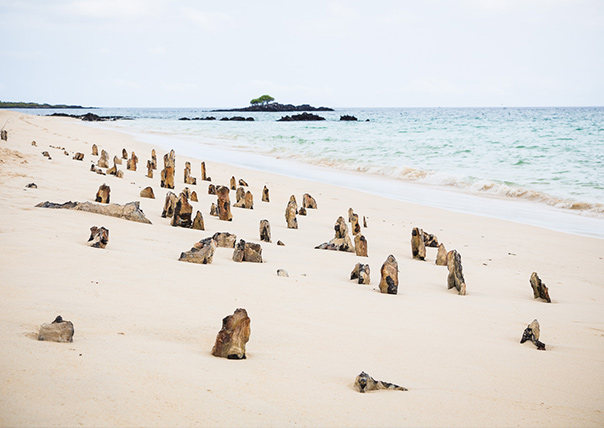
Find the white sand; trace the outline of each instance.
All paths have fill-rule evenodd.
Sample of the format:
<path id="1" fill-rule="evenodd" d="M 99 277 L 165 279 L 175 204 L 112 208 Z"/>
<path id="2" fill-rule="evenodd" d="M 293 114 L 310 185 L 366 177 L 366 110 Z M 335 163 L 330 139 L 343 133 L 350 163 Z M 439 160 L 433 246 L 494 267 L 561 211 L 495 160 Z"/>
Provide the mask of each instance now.
<path id="1" fill-rule="evenodd" d="M 206 161 L 213 184 L 227 184 L 231 176 L 246 179 L 255 198 L 254 210 L 232 208 L 234 221 L 225 223 L 208 214 L 215 197 L 207 194 L 207 181 L 191 187 L 200 199 L 191 205 L 204 214 L 206 231 L 176 228 L 160 216 L 166 191 L 158 186 L 164 153 L 158 150 L 158 169 L 153 180 L 145 176 L 151 148 L 124 134 L 82 125 L 79 121 L 0 111 L 0 124 L 8 120 L 9 142 L 0 141 L 0 330 L 3 344 L 0 356 L 0 425 L 5 426 L 592 426 L 604 426 L 604 240 L 571 235 L 504 221 L 457 213 L 390 200 L 342 188 L 254 171 Z M 224 230 L 248 241 L 259 242 L 259 220 L 266 218 L 271 222 L 273 243 L 262 243 L 265 264 L 234 263 L 231 249 L 218 248 L 211 266 L 179 262 L 177 257 L 199 240 Z M 461 253 L 468 293 L 466 297 L 446 288 L 447 268 L 434 265 L 436 248 L 429 248 L 426 262 L 411 259 L 410 232 L 416 226 L 436 235 L 448 250 L 455 248 Z M 138 199 L 152 226 L 78 211 L 33 208 L 38 202 L 92 201 L 99 186 L 106 182 L 111 188 L 111 202 L 123 204 Z M 246 361 L 233 361 L 209 355 L 223 318 L 239 307 L 246 308 L 252 321 Z M 351 207 L 367 220 L 368 258 L 313 248 L 333 237 L 333 223 Z M 92 143 L 108 151 L 111 159 L 125 148 L 139 157 L 139 171 L 125 171 L 124 179 L 89 172 Z M 75 324 L 73 344 L 35 341 L 39 326 L 61 315 Z M 320 208 L 298 218 L 299 230 L 287 230 L 283 211 L 292 193 L 300 205 L 305 192 L 314 196 Z M 379 294 L 380 267 L 389 254 L 396 255 L 401 273 L 398 296 Z M 364 370 L 375 378 L 406 386 L 409 392 L 383 391 L 361 394 L 351 388 L 356 375 Z M 536 317 L 541 324 L 541 338 L 548 350 L 539 352 L 532 343 L 519 344 L 523 329 Z M 535 270 L 549 288 L 552 304 L 534 300 L 528 278 Z M 371 286 L 360 286 L 347 278 L 357 261 L 371 264 Z M 105 250 L 87 247 L 90 226 L 109 228 L 109 244 Z M 190 159 L 194 176 L 200 177 L 200 161 L 177 154 L 176 193 L 182 191 L 184 162 Z M 139 191 L 151 184 L 157 199 L 139 198 Z M 271 203 L 260 202 L 263 185 L 270 187 Z M 86 153 L 83 163 L 71 159 L 76 151 Z M 289 279 L 276 276 L 279 268 L 289 271 Z M 49 146 L 65 147 L 70 156 Z M 38 189 L 24 189 L 32 181 Z M 46 149 L 53 160 L 40 155 Z"/>

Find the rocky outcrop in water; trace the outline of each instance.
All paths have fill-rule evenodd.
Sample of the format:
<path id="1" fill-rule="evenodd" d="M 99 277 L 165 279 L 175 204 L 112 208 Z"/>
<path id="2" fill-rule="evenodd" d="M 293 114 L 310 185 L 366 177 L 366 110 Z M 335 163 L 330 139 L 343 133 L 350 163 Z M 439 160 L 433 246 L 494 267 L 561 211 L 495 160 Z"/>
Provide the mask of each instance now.
<path id="1" fill-rule="evenodd" d="M 281 104 L 276 102 L 272 103 L 258 105 L 254 105 L 247 107 L 241 108 L 212 110 L 212 112 L 249 112 L 247 111 L 256 112 L 282 112 L 305 111 L 335 111 L 331 108 L 325 107 L 314 107 L 308 104 L 297 105 L 287 104 Z"/>
<path id="2" fill-rule="evenodd" d="M 310 113 L 304 113 L 296 115 L 288 116 L 290 115 L 284 116 L 276 121 L 282 122 L 289 121 L 321 121 L 326 120 L 326 119 L 320 116 Z"/>

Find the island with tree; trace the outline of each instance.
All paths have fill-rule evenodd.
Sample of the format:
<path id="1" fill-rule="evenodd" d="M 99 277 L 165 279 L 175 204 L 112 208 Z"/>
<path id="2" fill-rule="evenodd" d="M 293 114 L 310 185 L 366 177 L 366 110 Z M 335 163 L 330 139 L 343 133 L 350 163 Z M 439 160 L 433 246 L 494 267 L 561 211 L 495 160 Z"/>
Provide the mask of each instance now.
<path id="1" fill-rule="evenodd" d="M 296 112 L 319 111 L 335 111 L 331 108 L 327 107 L 314 107 L 307 104 L 298 105 L 288 104 L 282 104 L 275 102 L 275 98 L 269 95 L 263 95 L 250 101 L 250 106 L 241 108 L 227 109 L 221 109 L 211 110 L 214 112 L 246 112 L 250 111 L 257 112 Z"/>

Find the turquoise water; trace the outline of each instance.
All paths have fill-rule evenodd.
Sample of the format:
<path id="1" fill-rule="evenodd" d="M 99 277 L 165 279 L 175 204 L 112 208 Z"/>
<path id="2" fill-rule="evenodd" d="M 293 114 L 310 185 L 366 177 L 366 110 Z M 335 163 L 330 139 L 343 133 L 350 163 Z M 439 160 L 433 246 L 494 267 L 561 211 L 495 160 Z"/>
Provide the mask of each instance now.
<path id="1" fill-rule="evenodd" d="M 440 108 L 338 109 L 334 112 L 318 112 L 328 120 L 319 122 L 276 122 L 284 113 L 243 113 L 211 112 L 207 109 L 99 109 L 94 112 L 100 115 L 126 115 L 136 120 L 112 122 L 111 126 L 131 131 L 185 137 L 192 150 L 199 145 L 215 150 L 245 152 L 341 170 L 442 187 L 475 195 L 532 201 L 590 216 L 604 217 L 604 107 L 592 108 Z M 235 115 L 254 116 L 255 122 L 211 121 L 179 121 L 179 117 L 230 117 Z M 357 116 L 359 122 L 341 122 L 338 117 L 345 114 Z M 32 109 L 33 114 L 48 114 Z"/>

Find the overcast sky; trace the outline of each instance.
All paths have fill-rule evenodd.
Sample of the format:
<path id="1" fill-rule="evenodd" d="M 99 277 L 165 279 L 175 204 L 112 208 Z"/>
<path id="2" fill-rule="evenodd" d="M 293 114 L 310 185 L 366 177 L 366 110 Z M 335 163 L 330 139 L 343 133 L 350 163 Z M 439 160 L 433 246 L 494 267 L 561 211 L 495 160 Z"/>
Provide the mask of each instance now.
<path id="1" fill-rule="evenodd" d="M 140 107 L 231 107 L 248 105 L 250 99 L 269 93 L 280 102 L 346 107 L 495 106 L 604 106 L 604 0 L 439 0 L 289 1 L 237 0 L 225 1 L 133 0 L 0 0 L 0 100 L 77 104 L 89 106 Z"/>

